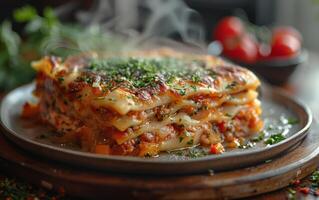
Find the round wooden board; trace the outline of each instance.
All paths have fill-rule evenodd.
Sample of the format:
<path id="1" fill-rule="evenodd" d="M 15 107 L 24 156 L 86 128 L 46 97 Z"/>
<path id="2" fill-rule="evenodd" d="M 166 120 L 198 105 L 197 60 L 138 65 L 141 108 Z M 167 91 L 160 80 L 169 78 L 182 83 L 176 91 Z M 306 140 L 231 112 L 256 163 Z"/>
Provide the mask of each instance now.
<path id="1" fill-rule="evenodd" d="M 263 193 L 273 191 L 286 186 L 294 179 L 300 179 L 308 175 L 316 169 L 318 162 L 319 142 L 318 126 L 316 122 L 311 128 L 307 136 L 298 147 L 285 153 L 280 157 L 253 167 L 230 171 L 191 175 L 175 176 L 143 176 L 92 171 L 88 169 L 78 168 L 55 162 L 29 154 L 20 149 L 6 139 L 0 133 L 0 156 L 1 170 L 38 185 L 44 186 L 49 189 L 55 189 L 60 187 L 64 187 L 67 194 L 74 196 L 99 199 L 105 197 L 102 199 L 151 199 L 209 199 L 238 198 L 252 196 Z"/>

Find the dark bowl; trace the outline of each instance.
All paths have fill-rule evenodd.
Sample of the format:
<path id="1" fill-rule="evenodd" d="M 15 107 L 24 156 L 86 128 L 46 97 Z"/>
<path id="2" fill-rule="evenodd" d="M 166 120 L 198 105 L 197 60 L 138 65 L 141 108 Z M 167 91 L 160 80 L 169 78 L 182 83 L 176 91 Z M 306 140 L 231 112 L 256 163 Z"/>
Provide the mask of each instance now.
<path id="1" fill-rule="evenodd" d="M 302 64 L 307 61 L 308 57 L 308 53 L 304 48 L 297 56 L 290 58 L 275 58 L 270 60 L 264 61 L 257 61 L 259 62 L 253 64 L 249 64 L 225 58 L 236 64 L 242 66 L 246 67 L 251 70 L 271 84 L 279 86 L 284 84 L 287 83 L 289 79 L 298 66 Z"/>

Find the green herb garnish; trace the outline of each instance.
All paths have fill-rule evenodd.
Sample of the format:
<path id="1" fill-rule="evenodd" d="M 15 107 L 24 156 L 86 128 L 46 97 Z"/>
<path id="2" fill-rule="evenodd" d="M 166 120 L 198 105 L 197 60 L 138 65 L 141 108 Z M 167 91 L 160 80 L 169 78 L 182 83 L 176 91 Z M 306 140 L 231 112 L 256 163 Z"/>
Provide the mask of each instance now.
<path id="1" fill-rule="evenodd" d="M 190 139 L 187 143 L 187 145 L 193 145 L 194 142 L 192 138 L 191 141 Z"/>
<path id="2" fill-rule="evenodd" d="M 59 83 L 63 83 L 64 79 L 64 77 L 58 77 L 57 79 Z"/>
<path id="3" fill-rule="evenodd" d="M 295 200 L 296 198 L 296 190 L 292 189 L 293 188 L 289 188 L 287 189 L 288 193 L 288 199 L 291 200 Z"/>
<path id="4" fill-rule="evenodd" d="M 206 151 L 202 148 L 199 148 L 196 147 L 189 149 L 188 153 L 188 157 L 192 158 L 196 158 L 201 157 L 208 155 L 208 152 Z"/>
<path id="5" fill-rule="evenodd" d="M 264 131 L 261 131 L 258 136 L 255 137 L 250 139 L 250 141 L 255 142 L 259 142 L 263 140 L 265 136 L 265 135 Z"/>
<path id="6" fill-rule="evenodd" d="M 279 133 L 277 134 L 272 135 L 265 141 L 265 145 L 266 144 L 272 145 L 277 143 L 287 138 L 281 134 L 283 133 Z"/>
<path id="7" fill-rule="evenodd" d="M 183 156 L 191 158 L 197 158 L 205 156 L 209 154 L 208 151 L 201 147 L 194 147 L 190 148 L 181 150 L 177 150 L 168 152 L 168 153 L 173 154 L 179 156 Z"/>
<path id="8" fill-rule="evenodd" d="M 288 118 L 287 121 L 288 119 L 287 124 L 294 125 L 299 123 L 299 120 L 295 118 Z"/>
<path id="9" fill-rule="evenodd" d="M 178 89 L 178 93 L 182 96 L 184 96 L 186 94 L 186 90 L 184 89 Z"/>
<path id="10" fill-rule="evenodd" d="M 192 74 L 191 80 L 196 83 L 200 82 L 201 80 L 201 79 L 200 75 L 196 74 L 194 74 L 193 76 Z"/>
<path id="11" fill-rule="evenodd" d="M 185 95 L 186 91 L 186 88 L 174 88 L 174 82 L 176 82 L 180 79 L 187 79 L 196 83 L 202 81 L 201 77 L 210 76 L 217 73 L 211 71 L 213 69 L 207 69 L 201 65 L 197 64 L 194 61 L 184 60 L 173 58 L 124 58 L 112 57 L 114 58 L 102 59 L 94 59 L 88 64 L 88 68 L 94 72 L 101 74 L 104 79 L 103 82 L 117 81 L 117 80 L 131 84 L 135 88 L 151 87 L 155 87 L 159 82 L 163 82 L 169 85 L 174 89 L 181 95 Z"/>
<path id="12" fill-rule="evenodd" d="M 197 87 L 193 85 L 190 87 L 195 91 L 197 91 Z"/>
<path id="13" fill-rule="evenodd" d="M 319 184 L 319 172 L 317 169 L 316 171 L 312 173 L 310 177 L 310 181 L 313 183 Z"/>
<path id="14" fill-rule="evenodd" d="M 235 81 L 233 81 L 233 82 L 227 85 L 226 88 L 227 89 L 233 89 L 238 83 Z"/>

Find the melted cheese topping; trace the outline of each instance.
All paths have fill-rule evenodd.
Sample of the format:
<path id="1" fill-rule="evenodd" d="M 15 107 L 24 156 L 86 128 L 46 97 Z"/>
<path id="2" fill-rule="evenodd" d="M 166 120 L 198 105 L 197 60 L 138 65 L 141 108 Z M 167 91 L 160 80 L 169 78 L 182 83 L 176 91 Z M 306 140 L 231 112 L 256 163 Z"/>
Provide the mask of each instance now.
<path id="1" fill-rule="evenodd" d="M 191 96 L 202 95 L 222 96 L 227 94 L 236 93 L 245 90 L 254 90 L 259 84 L 259 82 L 255 75 L 249 71 L 238 67 L 220 68 L 215 65 L 221 61 L 214 63 L 210 57 L 205 57 L 207 63 L 213 63 L 212 68 L 216 68 L 216 73 L 220 73 L 219 74 L 213 83 L 195 83 L 191 81 L 186 81 L 180 78 L 176 78 L 172 84 L 164 86 L 169 88 L 164 91 L 155 95 L 149 95 L 148 91 L 143 90 L 139 93 L 134 93 L 126 88 L 119 87 L 111 91 L 108 91 L 104 93 L 97 98 L 91 98 L 92 102 L 90 104 L 109 108 L 117 112 L 122 115 L 126 115 L 129 111 L 141 111 L 153 108 L 162 105 L 167 104 L 178 99 L 183 100 Z M 73 90 L 68 86 L 76 80 L 81 80 L 82 76 L 83 66 L 78 66 L 70 68 L 68 63 L 67 67 L 64 63 L 57 63 L 53 66 L 51 65 L 47 58 L 33 64 L 34 68 L 57 80 L 60 80 L 60 75 L 63 70 L 64 73 L 62 85 L 70 90 Z M 92 74 L 98 79 L 89 87 L 101 89 L 103 85 L 99 82 L 101 76 Z M 147 93 L 147 99 L 143 99 L 139 98 L 139 94 L 143 94 Z M 86 96 L 83 90 L 79 92 L 79 96 Z M 236 105 L 237 103 L 231 100 L 228 100 Z M 244 100 L 239 100 L 240 96 L 236 101 L 246 101 Z M 184 94 L 177 94 L 182 91 Z M 173 91 L 175 95 L 171 95 Z M 231 84 L 236 83 L 236 86 Z"/>

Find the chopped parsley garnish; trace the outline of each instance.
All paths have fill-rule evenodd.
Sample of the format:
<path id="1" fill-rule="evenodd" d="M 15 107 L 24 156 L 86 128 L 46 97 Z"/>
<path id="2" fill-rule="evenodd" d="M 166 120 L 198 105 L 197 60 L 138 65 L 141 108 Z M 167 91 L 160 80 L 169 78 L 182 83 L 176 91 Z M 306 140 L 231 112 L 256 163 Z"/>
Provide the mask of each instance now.
<path id="1" fill-rule="evenodd" d="M 265 136 L 265 135 L 264 131 L 261 131 L 258 136 L 251 138 L 250 141 L 255 142 L 259 142 L 263 140 Z"/>
<path id="2" fill-rule="evenodd" d="M 191 86 L 192 89 L 194 89 L 192 90 L 196 92 L 197 91 L 197 87 L 194 85 Z"/>
<path id="3" fill-rule="evenodd" d="M 317 184 L 318 187 L 319 181 L 319 172 L 317 169 L 316 171 L 312 173 L 310 177 L 310 181 L 314 184 Z"/>
<path id="4" fill-rule="evenodd" d="M 192 75 L 191 80 L 196 83 L 200 82 L 201 80 L 200 74 L 199 76 L 196 72 L 196 74 Z"/>
<path id="5" fill-rule="evenodd" d="M 202 148 L 195 148 L 197 147 L 189 149 L 188 153 L 188 157 L 192 158 L 196 158 L 201 157 L 208 155 L 208 152 L 206 151 Z"/>
<path id="6" fill-rule="evenodd" d="M 85 76 L 81 77 L 79 77 L 79 80 L 89 84 L 93 84 L 94 80 L 93 77 Z"/>
<path id="7" fill-rule="evenodd" d="M 233 82 L 227 85 L 226 88 L 227 89 L 233 89 L 238 83 L 235 81 L 233 81 Z"/>
<path id="8" fill-rule="evenodd" d="M 194 142 L 192 138 L 191 141 L 190 139 L 187 143 L 187 145 L 193 145 Z"/>
<path id="9" fill-rule="evenodd" d="M 94 59 L 88 64 L 87 69 L 99 74 L 104 79 L 103 82 L 117 81 L 130 83 L 133 87 L 137 88 L 150 87 L 148 86 L 155 87 L 158 83 L 163 82 L 167 84 L 172 84 L 179 79 L 187 79 L 196 83 L 201 82 L 203 77 L 210 76 L 213 78 L 216 74 L 212 69 L 208 69 L 205 67 L 205 63 L 195 61 L 172 58 L 109 58 L 107 59 Z M 178 91 L 180 95 L 185 95 L 185 88 L 180 88 Z M 92 82 L 94 81 L 84 79 L 85 82 Z"/>
<path id="10" fill-rule="evenodd" d="M 200 147 L 191 147 L 193 148 L 189 148 L 181 150 L 177 150 L 168 152 L 168 153 L 173 154 L 179 156 L 184 156 L 190 158 L 197 158 L 209 155 L 209 151 L 208 153 L 207 149 Z"/>
<path id="11" fill-rule="evenodd" d="M 177 89 L 179 94 L 182 96 L 184 96 L 186 94 L 186 90 L 184 89 Z"/>
<path id="12" fill-rule="evenodd" d="M 287 121 L 288 119 L 287 124 L 294 125 L 299 123 L 299 120 L 295 118 L 288 118 Z"/>
<path id="13" fill-rule="evenodd" d="M 281 134 L 283 133 L 279 133 L 277 134 L 272 135 L 265 141 L 265 145 L 266 144 L 272 145 L 277 143 L 287 138 Z"/>
<path id="14" fill-rule="evenodd" d="M 179 142 L 181 143 L 184 139 L 184 137 L 179 137 Z"/>
<path id="15" fill-rule="evenodd" d="M 59 83 L 62 83 L 64 81 L 64 77 L 58 77 L 57 79 Z"/>

